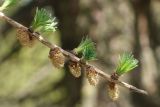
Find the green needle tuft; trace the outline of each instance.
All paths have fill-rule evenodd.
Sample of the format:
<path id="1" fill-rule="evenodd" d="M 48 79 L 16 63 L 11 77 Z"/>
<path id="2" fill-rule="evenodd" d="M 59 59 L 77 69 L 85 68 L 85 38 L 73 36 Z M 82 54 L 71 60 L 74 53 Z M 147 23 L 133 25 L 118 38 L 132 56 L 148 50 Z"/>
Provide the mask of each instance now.
<path id="1" fill-rule="evenodd" d="M 94 60 L 96 59 L 96 51 L 95 44 L 92 40 L 87 37 L 84 39 L 84 37 L 78 47 L 74 49 L 75 52 L 79 54 L 82 54 L 82 58 L 87 61 Z"/>
<path id="2" fill-rule="evenodd" d="M 37 8 L 35 16 L 31 26 L 31 28 L 35 31 L 43 33 L 52 32 L 56 31 L 56 27 L 57 23 L 55 20 L 55 16 L 54 19 L 49 12 L 44 9 L 40 9 L 40 10 Z"/>
<path id="3" fill-rule="evenodd" d="M 18 0 L 5 0 L 0 8 L 0 11 L 2 11 L 12 6 L 17 4 Z"/>
<path id="4" fill-rule="evenodd" d="M 86 37 L 87 38 L 83 38 L 78 47 L 73 50 L 77 53 L 82 53 L 82 51 L 83 51 L 85 47 L 94 47 L 94 44 L 90 38 Z"/>
<path id="5" fill-rule="evenodd" d="M 93 46 L 91 47 L 85 47 L 83 53 L 83 59 L 85 59 L 87 61 L 95 60 L 96 58 L 96 54 L 95 47 Z"/>
<path id="6" fill-rule="evenodd" d="M 138 60 L 134 58 L 135 57 L 131 54 L 133 53 L 124 53 L 124 54 L 120 56 L 118 66 L 116 70 L 116 72 L 119 76 L 130 71 L 136 67 L 138 66 Z"/>

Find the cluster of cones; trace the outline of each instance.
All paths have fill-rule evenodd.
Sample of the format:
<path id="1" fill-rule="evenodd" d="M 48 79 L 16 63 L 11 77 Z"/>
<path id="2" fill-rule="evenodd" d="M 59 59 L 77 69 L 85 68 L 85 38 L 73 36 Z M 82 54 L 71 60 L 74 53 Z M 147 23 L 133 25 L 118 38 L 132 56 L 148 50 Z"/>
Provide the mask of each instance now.
<path id="1" fill-rule="evenodd" d="M 82 74 L 82 70 L 86 71 L 85 72 L 86 77 L 88 80 L 90 84 L 91 85 L 96 86 L 98 84 L 99 80 L 99 76 L 97 72 L 94 68 L 95 67 L 84 65 L 86 66 L 81 66 L 83 65 L 79 62 L 74 61 L 70 60 L 69 59 L 68 65 L 67 65 L 71 74 L 75 77 L 77 78 L 81 76 Z M 58 47 L 53 48 L 55 49 L 50 49 L 49 53 L 49 57 L 53 65 L 57 68 L 63 68 L 66 61 L 66 57 L 63 54 L 60 48 Z M 32 47 L 34 43 L 35 39 L 31 34 L 32 33 L 28 31 L 30 30 L 26 30 L 22 28 L 18 28 L 20 29 L 17 29 L 17 38 L 20 42 L 23 45 L 21 46 L 25 46 Z M 109 97 L 113 100 L 117 100 L 117 99 L 119 95 L 119 93 L 117 85 L 113 82 L 109 82 L 107 85 L 107 89 Z M 112 75 L 111 78 L 114 79 L 114 75 Z"/>

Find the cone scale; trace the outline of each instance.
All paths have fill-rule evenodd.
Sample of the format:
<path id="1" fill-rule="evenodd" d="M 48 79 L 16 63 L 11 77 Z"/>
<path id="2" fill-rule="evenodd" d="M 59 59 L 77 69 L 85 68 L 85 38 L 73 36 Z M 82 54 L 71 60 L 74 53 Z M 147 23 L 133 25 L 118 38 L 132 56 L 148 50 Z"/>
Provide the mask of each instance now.
<path id="1" fill-rule="evenodd" d="M 118 80 L 119 76 L 118 77 L 117 73 L 113 72 L 115 73 L 112 73 L 111 78 L 110 76 L 111 80 L 113 80 L 108 82 L 107 86 L 108 96 L 112 99 L 110 100 L 116 101 L 119 97 L 119 92 L 118 85 L 114 82 L 113 82 L 111 81 L 117 80 Z"/>
<path id="2" fill-rule="evenodd" d="M 28 30 L 26 30 L 22 28 L 19 28 L 15 31 L 17 31 L 17 38 L 22 46 L 26 46 L 31 47 L 33 46 L 35 40 L 36 39 L 29 34 Z"/>
<path id="3" fill-rule="evenodd" d="M 117 84 L 116 84 L 113 82 L 109 82 L 107 87 L 108 95 L 113 101 L 117 100 L 119 97 L 119 90 Z"/>
<path id="4" fill-rule="evenodd" d="M 74 61 L 69 61 L 68 67 L 69 67 L 70 72 L 73 76 L 77 78 L 81 76 L 81 67 L 79 63 Z"/>
<path id="5" fill-rule="evenodd" d="M 99 76 L 95 69 L 93 67 L 89 66 L 88 65 L 85 69 L 86 71 L 86 75 L 88 80 L 90 84 L 91 85 L 96 86 L 98 84 L 99 80 Z"/>
<path id="6" fill-rule="evenodd" d="M 65 57 L 61 51 L 60 48 L 56 47 L 56 48 L 50 50 L 49 55 L 49 57 L 52 63 L 55 67 L 60 68 L 64 67 L 65 59 Z"/>

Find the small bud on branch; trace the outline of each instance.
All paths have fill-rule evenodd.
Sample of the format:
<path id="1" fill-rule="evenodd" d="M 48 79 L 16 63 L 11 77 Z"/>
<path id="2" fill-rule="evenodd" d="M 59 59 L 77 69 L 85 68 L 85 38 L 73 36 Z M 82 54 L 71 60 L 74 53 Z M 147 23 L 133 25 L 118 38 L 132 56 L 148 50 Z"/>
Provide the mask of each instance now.
<path id="1" fill-rule="evenodd" d="M 90 84 L 91 85 L 96 86 L 98 84 L 99 80 L 99 76 L 95 69 L 94 68 L 90 66 L 86 66 L 85 70 L 87 78 Z"/>
<path id="2" fill-rule="evenodd" d="M 68 66 L 71 73 L 74 77 L 80 77 L 81 75 L 81 67 L 79 63 L 80 62 L 70 61 L 69 62 Z"/>
<path id="3" fill-rule="evenodd" d="M 27 32 L 29 31 L 21 28 L 19 28 L 15 31 L 17 31 L 17 38 L 21 44 L 22 46 L 26 46 L 30 47 L 33 46 L 35 39 L 33 36 L 31 36 L 29 32 Z"/>
<path id="4" fill-rule="evenodd" d="M 113 101 L 117 100 L 119 97 L 119 90 L 117 84 L 116 84 L 113 82 L 109 82 L 107 85 L 107 89 L 108 95 Z"/>
<path id="5" fill-rule="evenodd" d="M 50 58 L 52 63 L 55 67 L 60 68 L 64 67 L 65 59 L 65 57 L 61 51 L 58 47 L 54 47 L 56 48 L 50 50 L 49 54 L 49 58 Z"/>

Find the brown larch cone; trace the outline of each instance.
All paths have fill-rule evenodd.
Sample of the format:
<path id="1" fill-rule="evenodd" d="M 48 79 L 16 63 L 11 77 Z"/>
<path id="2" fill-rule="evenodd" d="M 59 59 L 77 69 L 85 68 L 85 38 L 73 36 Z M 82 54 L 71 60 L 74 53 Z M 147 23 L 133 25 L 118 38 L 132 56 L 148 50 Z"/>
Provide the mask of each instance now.
<path id="1" fill-rule="evenodd" d="M 89 66 L 88 65 L 85 69 L 86 71 L 86 75 L 88 80 L 90 84 L 91 85 L 96 86 L 97 85 L 99 80 L 99 76 L 95 69 L 93 67 Z"/>
<path id="2" fill-rule="evenodd" d="M 65 57 L 61 51 L 60 48 L 56 47 L 56 48 L 50 50 L 49 54 L 49 58 L 50 58 L 52 63 L 55 67 L 60 68 L 64 67 L 65 59 Z"/>
<path id="3" fill-rule="evenodd" d="M 70 61 L 69 62 L 68 66 L 71 73 L 74 77 L 80 77 L 81 75 L 81 67 L 79 63 L 80 62 Z"/>
<path id="4" fill-rule="evenodd" d="M 17 31 L 17 38 L 20 42 L 22 46 L 25 46 L 32 47 L 35 40 L 35 38 L 29 34 L 28 30 L 22 28 L 18 28 Z"/>
<path id="5" fill-rule="evenodd" d="M 114 101 L 118 99 L 119 97 L 119 90 L 117 84 L 116 84 L 113 82 L 109 82 L 109 84 L 107 86 L 108 96 Z"/>

